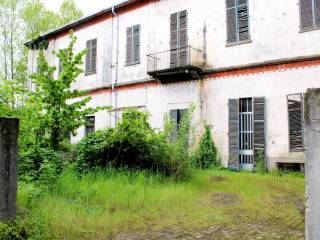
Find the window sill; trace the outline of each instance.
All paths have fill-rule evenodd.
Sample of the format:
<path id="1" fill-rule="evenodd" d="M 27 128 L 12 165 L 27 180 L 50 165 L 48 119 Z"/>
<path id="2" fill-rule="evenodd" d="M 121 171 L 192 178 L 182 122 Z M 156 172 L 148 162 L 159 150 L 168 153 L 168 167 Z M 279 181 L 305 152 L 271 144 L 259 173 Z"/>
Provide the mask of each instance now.
<path id="1" fill-rule="evenodd" d="M 249 39 L 249 40 L 242 41 L 230 43 L 226 43 L 226 47 L 229 47 L 238 45 L 247 44 L 252 42 L 253 41 Z"/>
<path id="2" fill-rule="evenodd" d="M 126 67 L 138 65 L 140 64 L 140 61 L 137 61 L 139 62 L 127 63 L 125 65 Z"/>
<path id="3" fill-rule="evenodd" d="M 320 25 L 319 27 L 315 27 L 304 29 L 300 28 L 299 34 L 300 33 L 310 32 L 313 31 L 320 30 Z"/>
<path id="4" fill-rule="evenodd" d="M 92 72 L 90 73 L 85 73 L 84 77 L 85 76 L 89 76 L 97 74 L 96 72 Z"/>

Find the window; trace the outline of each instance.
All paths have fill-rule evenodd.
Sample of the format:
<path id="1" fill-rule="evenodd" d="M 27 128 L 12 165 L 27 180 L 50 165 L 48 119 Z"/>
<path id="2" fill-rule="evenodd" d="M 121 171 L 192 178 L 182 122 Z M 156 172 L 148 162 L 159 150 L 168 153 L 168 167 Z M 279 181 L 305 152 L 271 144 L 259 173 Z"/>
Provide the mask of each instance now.
<path id="1" fill-rule="evenodd" d="M 301 31 L 305 31 L 314 29 L 320 27 L 320 0 L 300 0 L 300 16 L 301 26 L 300 24 Z"/>
<path id="2" fill-rule="evenodd" d="M 227 14 L 227 43 L 237 43 L 247 41 L 250 39 L 249 32 L 249 19 L 248 0 L 226 0 Z"/>
<path id="3" fill-rule="evenodd" d="M 290 151 L 294 152 L 295 151 L 303 151 L 304 146 L 303 143 L 303 109 L 302 98 L 302 94 L 294 94 L 292 95 L 288 95 L 287 99 L 288 107 L 289 129 L 289 145 Z"/>
<path id="4" fill-rule="evenodd" d="M 88 116 L 86 119 L 85 132 L 85 136 L 88 136 L 90 133 L 95 131 L 95 116 Z"/>
<path id="5" fill-rule="evenodd" d="M 177 138 L 179 129 L 179 125 L 181 124 L 184 117 L 187 114 L 188 110 L 189 109 L 175 109 L 170 111 L 170 118 L 172 122 L 173 120 L 174 126 L 171 133 L 170 138 L 171 140 L 175 140 Z"/>
<path id="6" fill-rule="evenodd" d="M 188 51 L 187 47 L 188 43 L 188 38 L 187 34 L 188 28 L 188 18 L 187 11 L 185 10 L 180 12 L 179 12 L 172 14 L 171 13 L 170 22 L 170 66 L 173 67 L 182 66 L 187 64 L 187 55 Z"/>
<path id="7" fill-rule="evenodd" d="M 127 28 L 127 38 L 126 57 L 126 64 L 129 65 L 136 64 L 140 62 L 140 25 L 134 25 L 134 26 Z"/>
<path id="8" fill-rule="evenodd" d="M 86 77 L 88 75 L 95 74 L 96 72 L 97 51 L 97 39 L 93 39 L 88 41 L 87 40 L 86 46 L 87 50 L 86 59 L 85 69 L 85 73 Z"/>

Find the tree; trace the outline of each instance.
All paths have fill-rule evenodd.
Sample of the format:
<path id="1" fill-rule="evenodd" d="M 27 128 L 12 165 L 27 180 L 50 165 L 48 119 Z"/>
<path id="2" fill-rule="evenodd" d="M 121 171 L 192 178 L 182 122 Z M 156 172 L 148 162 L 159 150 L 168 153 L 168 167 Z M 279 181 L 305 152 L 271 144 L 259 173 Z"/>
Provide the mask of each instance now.
<path id="1" fill-rule="evenodd" d="M 83 12 L 79 9 L 78 9 L 74 0 L 65 0 L 62 4 L 60 8 L 59 14 L 60 18 L 59 23 L 60 25 L 64 25 L 82 17 L 83 16 Z"/>
<path id="2" fill-rule="evenodd" d="M 62 70 L 57 78 L 55 80 L 54 75 L 55 71 L 57 70 L 55 66 L 50 66 L 46 59 L 43 51 L 40 51 L 39 58 L 39 71 L 32 75 L 33 82 L 37 84 L 37 90 L 32 94 L 31 101 L 37 105 L 39 109 L 37 118 L 41 120 L 37 130 L 38 138 L 45 140 L 41 143 L 55 150 L 59 150 L 61 146 L 61 143 L 69 133 L 75 134 L 76 129 L 85 124 L 86 116 L 93 114 L 100 110 L 105 109 L 105 107 L 91 108 L 86 107 L 86 104 L 92 99 L 89 97 L 84 97 L 85 92 L 71 89 L 72 84 L 83 71 L 81 68 L 86 50 L 74 54 L 74 45 L 77 39 L 72 35 L 70 37 L 70 43 L 67 48 L 54 53 L 59 58 L 62 68 Z"/>
<path id="3" fill-rule="evenodd" d="M 205 132 L 203 136 L 201 138 L 199 143 L 199 147 L 196 153 L 196 161 L 197 167 L 199 167 L 205 169 L 210 167 L 219 165 L 217 149 L 213 141 L 210 129 L 208 125 L 205 125 Z"/>
<path id="4" fill-rule="evenodd" d="M 66 24 L 83 16 L 83 12 L 79 9 L 78 9 L 74 0 L 65 0 L 60 7 L 60 11 L 57 13 L 46 9 L 42 0 L 29 0 L 26 4 L 23 12 L 22 17 L 25 23 L 25 27 L 26 39 L 35 39 L 42 33 L 44 33 Z"/>

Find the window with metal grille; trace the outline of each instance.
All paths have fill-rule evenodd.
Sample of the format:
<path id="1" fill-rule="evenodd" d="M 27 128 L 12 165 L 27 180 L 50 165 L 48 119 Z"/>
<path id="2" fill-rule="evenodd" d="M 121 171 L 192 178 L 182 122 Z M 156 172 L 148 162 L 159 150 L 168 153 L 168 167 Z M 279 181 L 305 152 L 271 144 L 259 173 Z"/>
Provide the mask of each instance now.
<path id="1" fill-rule="evenodd" d="M 97 53 L 97 39 L 94 39 L 87 41 L 86 46 L 87 49 L 85 69 L 85 75 L 97 74 L 96 73 Z"/>
<path id="2" fill-rule="evenodd" d="M 227 42 L 230 43 L 235 43 L 249 40 L 250 39 L 249 32 L 249 17 L 248 0 L 226 0 L 227 16 Z"/>
<path id="3" fill-rule="evenodd" d="M 126 63 L 127 65 L 138 64 L 140 61 L 140 29 L 141 29 L 140 25 L 134 25 L 134 26 L 127 28 L 127 36 L 126 55 Z"/>
<path id="4" fill-rule="evenodd" d="M 295 94 L 291 95 L 287 96 L 288 109 L 289 131 L 289 145 L 290 151 L 303 151 L 304 147 L 303 140 L 303 111 L 302 94 Z"/>
<path id="5" fill-rule="evenodd" d="M 88 116 L 86 119 L 85 132 L 85 136 L 88 136 L 90 133 L 95 131 L 95 116 Z"/>
<path id="6" fill-rule="evenodd" d="M 300 27 L 301 31 L 305 31 L 314 29 L 320 27 L 320 0 L 300 0 Z"/>

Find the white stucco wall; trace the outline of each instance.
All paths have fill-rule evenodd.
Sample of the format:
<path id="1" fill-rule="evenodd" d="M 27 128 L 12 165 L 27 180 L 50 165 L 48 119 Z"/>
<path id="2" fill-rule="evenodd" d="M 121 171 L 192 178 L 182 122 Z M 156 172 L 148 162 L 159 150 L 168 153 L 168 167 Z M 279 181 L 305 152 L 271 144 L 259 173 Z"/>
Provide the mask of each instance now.
<path id="1" fill-rule="evenodd" d="M 250 32 L 252 42 L 226 47 L 226 17 L 225 0 L 162 0 L 120 15 L 119 16 L 119 39 L 117 39 L 118 33 L 118 18 L 110 18 L 76 31 L 75 35 L 78 39 L 76 46 L 77 51 L 83 50 L 88 40 L 97 38 L 98 55 L 97 60 L 97 74 L 86 76 L 81 76 L 74 87 L 82 89 L 90 89 L 100 87 L 116 81 L 120 83 L 144 80 L 150 78 L 147 74 L 147 54 L 169 50 L 170 34 L 170 14 L 186 9 L 188 13 L 188 34 L 189 44 L 193 47 L 203 51 L 206 44 L 207 62 L 207 68 L 222 68 L 243 65 L 287 58 L 315 55 L 319 53 L 320 45 L 320 30 L 300 33 L 299 0 L 271 0 L 265 1 L 249 0 Z M 136 24 L 141 24 L 141 63 L 130 66 L 125 66 L 126 50 L 126 28 Z M 68 36 L 63 36 L 51 41 L 49 45 L 48 56 L 52 64 L 58 64 L 58 60 L 51 56 L 51 51 L 66 48 L 68 41 Z M 118 78 L 116 73 L 117 55 L 117 42 L 119 44 Z M 29 61 L 29 65 L 36 65 L 34 56 L 33 61 Z M 205 25 L 207 32 L 204 36 L 203 29 Z"/>
<path id="2" fill-rule="evenodd" d="M 304 163 L 304 153 L 290 153 L 289 148 L 287 94 L 305 93 L 307 88 L 320 87 L 320 67 L 310 67 L 310 68 L 287 70 L 275 72 L 271 72 L 248 75 L 233 77 L 220 78 L 212 80 L 207 80 L 205 83 L 207 119 L 208 123 L 213 126 L 213 133 L 220 152 L 224 160 L 225 165 L 227 164 L 228 150 L 228 99 L 236 98 L 259 97 L 265 97 L 266 101 L 265 106 L 266 111 L 265 115 L 266 119 L 266 152 L 270 169 L 278 162 L 291 162 Z"/>
<path id="3" fill-rule="evenodd" d="M 207 58 L 206 69 L 224 68 L 282 59 L 309 56 L 319 54 L 320 48 L 320 30 L 299 33 L 299 0 L 271 0 L 265 1 L 249 0 L 250 27 L 251 43 L 231 46 L 226 46 L 226 17 L 225 0 L 162 0 L 122 14 L 117 17 L 107 19 L 78 30 L 73 34 L 78 38 L 75 48 L 77 52 L 83 50 L 86 46 L 86 41 L 97 38 L 97 73 L 89 76 L 81 75 L 73 87 L 84 90 L 94 89 L 116 83 L 142 82 L 150 78 L 147 74 L 147 54 L 168 50 L 170 41 L 170 14 L 184 10 L 188 10 L 188 39 L 191 46 L 206 52 Z M 270 167 L 274 167 L 277 161 L 304 162 L 304 155 L 300 153 L 289 153 L 287 104 L 286 100 L 287 94 L 302 93 L 309 87 L 319 87 L 320 83 L 318 78 L 320 71 L 319 67 L 263 73 L 243 76 L 210 79 L 206 79 L 201 88 L 201 82 L 194 81 L 148 87 L 141 87 L 114 92 L 106 91 L 92 95 L 90 106 L 111 106 L 117 109 L 139 106 L 144 106 L 151 114 L 150 120 L 153 127 L 161 128 L 164 116 L 172 109 L 182 109 L 187 108 L 192 104 L 196 106 L 195 116 L 195 123 L 199 126 L 203 119 L 210 125 L 225 166 L 227 165 L 228 151 L 228 105 L 228 98 L 258 97 L 264 96 L 266 100 L 266 149 Z M 126 28 L 137 24 L 141 25 L 140 63 L 132 66 L 126 66 Z M 47 53 L 49 62 L 58 66 L 58 60 L 50 52 L 65 48 L 69 41 L 67 36 L 63 36 L 49 42 Z M 115 125 L 114 112 L 103 111 L 96 114 L 96 130 Z M 29 51 L 29 72 L 35 71 L 37 52 Z M 78 135 L 71 140 L 77 143 L 84 135 L 84 126 L 78 130 Z M 206 26 L 206 34 L 202 31 Z"/>

